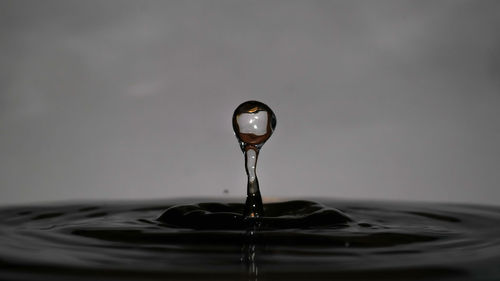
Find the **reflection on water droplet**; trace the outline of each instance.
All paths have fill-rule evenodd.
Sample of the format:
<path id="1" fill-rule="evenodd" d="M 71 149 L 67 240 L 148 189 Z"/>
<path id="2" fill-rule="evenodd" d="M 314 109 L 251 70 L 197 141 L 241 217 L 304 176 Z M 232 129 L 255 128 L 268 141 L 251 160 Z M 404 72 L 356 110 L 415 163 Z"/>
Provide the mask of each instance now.
<path id="1" fill-rule="evenodd" d="M 248 218 L 256 218 L 263 215 L 263 207 L 256 171 L 256 166 L 259 152 L 264 143 L 271 137 L 276 125 L 276 118 L 272 110 L 266 105 L 257 101 L 247 101 L 238 106 L 234 112 L 232 120 L 234 132 L 239 142 L 241 148 L 245 156 L 245 167 L 248 179 L 247 190 L 247 197 L 244 214 Z"/>
<path id="2" fill-rule="evenodd" d="M 272 110 L 266 105 L 257 101 L 247 101 L 238 106 L 234 112 L 232 121 L 234 131 L 240 143 L 241 149 L 244 151 L 249 148 L 260 149 L 273 133 L 276 125 L 276 118 Z"/>

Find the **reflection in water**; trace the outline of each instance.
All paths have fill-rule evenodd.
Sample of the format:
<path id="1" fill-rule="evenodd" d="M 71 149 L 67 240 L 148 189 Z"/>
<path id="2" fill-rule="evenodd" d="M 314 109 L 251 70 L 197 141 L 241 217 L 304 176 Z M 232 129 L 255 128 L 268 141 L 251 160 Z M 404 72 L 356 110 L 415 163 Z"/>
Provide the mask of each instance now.
<path id="1" fill-rule="evenodd" d="M 255 234 L 259 226 L 255 223 L 251 223 L 252 226 L 246 231 L 244 241 L 244 245 L 242 248 L 242 260 L 246 267 L 246 271 L 248 275 L 248 281 L 254 281 L 258 280 L 258 268 L 256 258 L 256 253 Z"/>

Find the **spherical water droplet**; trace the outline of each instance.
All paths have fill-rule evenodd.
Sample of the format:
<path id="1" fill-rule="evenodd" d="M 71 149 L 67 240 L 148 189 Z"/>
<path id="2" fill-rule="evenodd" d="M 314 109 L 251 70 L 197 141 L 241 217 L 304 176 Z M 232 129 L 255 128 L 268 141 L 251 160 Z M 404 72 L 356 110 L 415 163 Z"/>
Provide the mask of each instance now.
<path id="1" fill-rule="evenodd" d="M 238 139 L 243 150 L 248 146 L 259 149 L 271 136 L 276 126 L 276 118 L 273 112 L 266 104 L 256 101 L 247 101 L 238 106 L 234 112 L 232 121 L 235 134 Z"/>

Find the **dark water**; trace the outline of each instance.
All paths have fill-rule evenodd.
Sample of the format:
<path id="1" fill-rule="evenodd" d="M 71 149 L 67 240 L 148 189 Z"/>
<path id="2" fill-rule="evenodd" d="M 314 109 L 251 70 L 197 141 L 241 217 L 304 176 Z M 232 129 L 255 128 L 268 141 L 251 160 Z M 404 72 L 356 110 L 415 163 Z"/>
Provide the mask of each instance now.
<path id="1" fill-rule="evenodd" d="M 13 207 L 0 209 L 0 280 L 7 280 L 500 280 L 500 208 L 485 206 L 387 202 L 315 200 L 320 203 L 301 201 L 264 205 L 264 216 L 257 221 L 247 221 L 242 217 L 243 204 L 201 204 L 169 208 L 175 205 L 214 202 L 219 200 L 194 199 L 178 201 L 149 201 L 124 203 L 96 202 L 64 205 Z"/>

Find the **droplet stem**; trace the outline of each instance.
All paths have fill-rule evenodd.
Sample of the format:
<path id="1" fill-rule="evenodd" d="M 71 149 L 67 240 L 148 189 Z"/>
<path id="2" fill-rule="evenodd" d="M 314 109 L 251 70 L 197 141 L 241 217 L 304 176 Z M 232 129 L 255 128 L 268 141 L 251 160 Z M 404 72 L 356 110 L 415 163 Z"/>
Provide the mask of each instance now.
<path id="1" fill-rule="evenodd" d="M 247 185 L 247 197 L 245 207 L 244 215 L 248 218 L 257 218 L 263 215 L 263 205 L 261 195 L 260 193 L 258 180 L 256 172 L 256 167 L 259 153 L 259 149 L 252 146 L 246 146 L 244 151 L 245 159 L 245 168 L 247 175 L 248 180 Z"/>
<path id="2" fill-rule="evenodd" d="M 263 206 L 256 171 L 256 167 L 258 155 L 261 148 L 264 144 L 271 136 L 276 126 L 276 118 L 272 110 L 266 105 L 257 101 L 248 101 L 239 105 L 234 111 L 232 120 L 233 130 L 243 152 L 245 157 L 245 169 L 248 177 L 247 190 L 247 197 L 244 212 L 246 219 L 252 226 L 257 228 L 258 220 L 253 219 L 263 216 Z"/>

